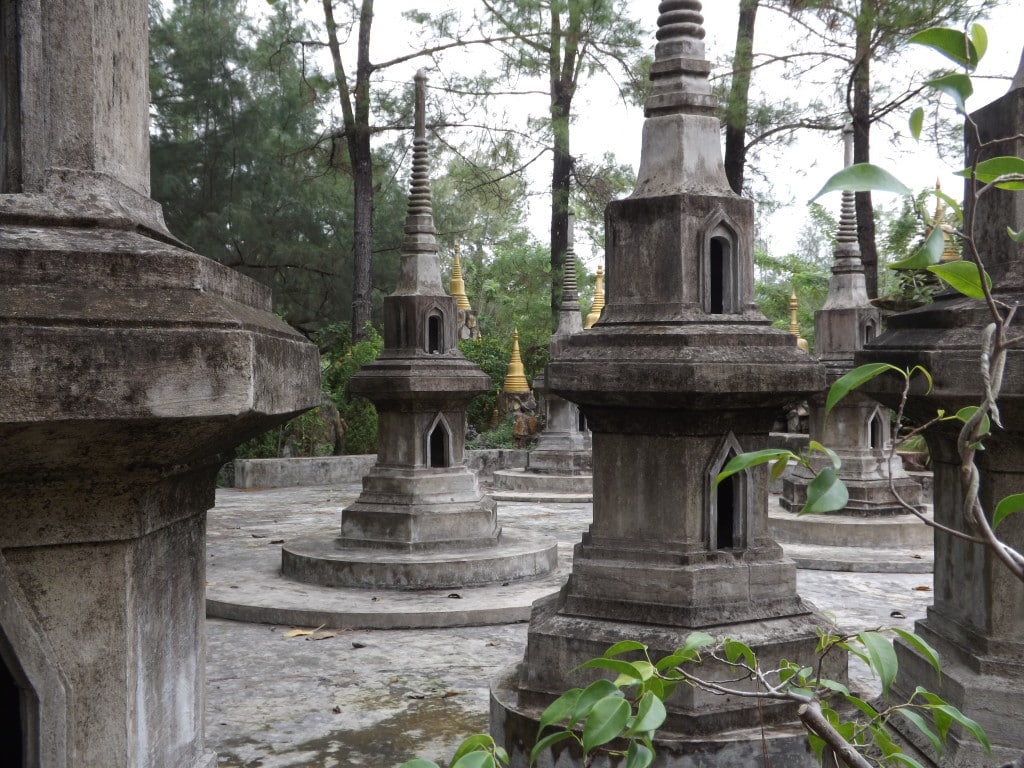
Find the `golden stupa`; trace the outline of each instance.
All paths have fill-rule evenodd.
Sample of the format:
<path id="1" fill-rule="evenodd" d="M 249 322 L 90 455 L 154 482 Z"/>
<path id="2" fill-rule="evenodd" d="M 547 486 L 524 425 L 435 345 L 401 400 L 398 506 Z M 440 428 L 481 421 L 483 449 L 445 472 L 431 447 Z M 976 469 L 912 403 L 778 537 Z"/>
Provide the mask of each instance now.
<path id="1" fill-rule="evenodd" d="M 472 310 L 466 294 L 465 284 L 462 273 L 459 249 L 459 245 L 457 241 L 454 246 L 454 250 L 452 271 L 450 283 L 450 293 L 452 297 L 456 299 L 457 310 Z"/>
<path id="2" fill-rule="evenodd" d="M 604 277 L 603 266 L 598 266 L 596 275 L 594 297 L 591 309 L 585 318 L 584 329 L 590 329 L 600 318 L 601 313 L 605 305 L 604 286 L 603 288 Z"/>
<path id="3" fill-rule="evenodd" d="M 789 301 L 790 323 L 789 328 L 789 332 L 796 337 L 796 343 L 797 347 L 806 353 L 809 353 L 809 345 L 806 339 L 800 335 L 800 330 L 797 318 L 798 308 L 798 301 L 794 287 Z"/>
<path id="4" fill-rule="evenodd" d="M 525 375 L 525 371 L 520 354 L 518 330 L 516 329 L 514 333 L 511 357 L 502 389 L 503 392 L 510 393 L 522 393 L 531 392 L 530 387 Z"/>

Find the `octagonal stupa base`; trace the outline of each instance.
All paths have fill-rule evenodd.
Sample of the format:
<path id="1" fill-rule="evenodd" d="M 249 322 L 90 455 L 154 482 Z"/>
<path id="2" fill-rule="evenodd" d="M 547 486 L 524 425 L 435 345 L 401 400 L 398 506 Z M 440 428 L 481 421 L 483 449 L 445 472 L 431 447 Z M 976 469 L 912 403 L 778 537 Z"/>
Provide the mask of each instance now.
<path id="1" fill-rule="evenodd" d="M 452 546 L 441 549 L 409 551 L 398 551 L 364 547 L 352 547 L 339 538 L 312 537 L 293 540 L 285 543 L 282 549 L 282 574 L 289 579 L 325 586 L 402 589 L 408 590 L 458 588 L 510 582 L 542 577 L 553 571 L 557 564 L 557 542 L 554 537 L 518 530 L 503 529 L 493 546 Z"/>

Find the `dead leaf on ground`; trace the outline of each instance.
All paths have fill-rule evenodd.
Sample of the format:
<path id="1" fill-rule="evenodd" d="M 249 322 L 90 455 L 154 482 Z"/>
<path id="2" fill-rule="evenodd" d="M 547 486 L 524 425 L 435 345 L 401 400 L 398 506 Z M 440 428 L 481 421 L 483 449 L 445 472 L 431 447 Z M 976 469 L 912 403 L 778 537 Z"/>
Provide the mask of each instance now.
<path id="1" fill-rule="evenodd" d="M 337 636 L 337 632 L 321 632 L 319 633 L 315 633 L 307 637 L 307 640 L 314 641 L 322 640 L 332 638 Z"/>
<path id="2" fill-rule="evenodd" d="M 923 592 L 930 591 L 933 589 L 929 586 L 923 585 L 919 586 L 917 586 L 912 589 L 915 591 L 921 591 Z"/>
<path id="3" fill-rule="evenodd" d="M 446 691 L 441 698 L 449 698 L 457 696 L 462 694 L 464 692 L 458 691 Z"/>
<path id="4" fill-rule="evenodd" d="M 307 637 L 312 635 L 322 629 L 326 625 L 321 625 L 312 630 L 304 629 L 293 629 L 287 632 L 283 633 L 283 637 L 289 638 L 300 637 Z"/>

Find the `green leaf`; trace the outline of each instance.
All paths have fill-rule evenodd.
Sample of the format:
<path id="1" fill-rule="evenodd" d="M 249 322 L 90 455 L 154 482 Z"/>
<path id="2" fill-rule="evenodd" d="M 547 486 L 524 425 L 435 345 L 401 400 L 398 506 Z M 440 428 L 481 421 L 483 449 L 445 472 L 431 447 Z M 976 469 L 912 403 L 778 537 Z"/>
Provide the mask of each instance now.
<path id="1" fill-rule="evenodd" d="M 530 765 L 532 766 L 540 754 L 555 744 L 575 736 L 571 731 L 558 731 L 548 735 L 537 741 L 530 753 Z"/>
<path id="2" fill-rule="evenodd" d="M 747 666 L 753 669 L 756 664 L 755 656 L 751 648 L 745 644 L 737 640 L 727 639 L 724 644 L 724 650 L 727 660 L 731 663 L 735 663 L 742 656 Z"/>
<path id="3" fill-rule="evenodd" d="M 953 29 L 933 27 L 914 34 L 909 38 L 909 42 L 930 47 L 959 65 L 969 69 L 976 67 L 980 57 L 974 44 L 963 31 Z"/>
<path id="4" fill-rule="evenodd" d="M 829 690 L 837 692 L 847 697 L 850 696 L 850 691 L 843 683 L 826 678 L 822 678 L 817 681 L 818 685 Z"/>
<path id="5" fill-rule="evenodd" d="M 610 696 L 600 700 L 593 707 L 584 725 L 583 736 L 583 747 L 584 753 L 588 753 L 594 748 L 602 745 L 617 737 L 623 730 L 630 715 L 630 705 L 624 699 Z"/>
<path id="6" fill-rule="evenodd" d="M 838 470 L 841 465 L 841 461 L 839 457 L 834 451 L 815 440 L 811 440 L 809 443 L 809 448 L 812 452 L 817 451 L 825 454 L 829 459 L 833 467 Z"/>
<path id="7" fill-rule="evenodd" d="M 574 688 L 561 695 L 545 709 L 540 718 L 539 723 L 538 734 L 542 732 L 547 726 L 567 720 L 576 709 L 580 697 L 583 692 L 581 688 Z"/>
<path id="8" fill-rule="evenodd" d="M 853 695 L 843 696 L 847 702 L 851 704 L 864 714 L 869 720 L 872 720 L 878 716 L 877 710 L 867 702 L 856 696 Z"/>
<path id="9" fill-rule="evenodd" d="M 993 513 L 992 524 L 994 530 L 1006 516 L 1024 510 L 1024 494 L 1015 494 L 1006 497 L 999 501 Z"/>
<path id="10" fill-rule="evenodd" d="M 820 191 L 812 198 L 811 203 L 828 192 L 848 190 L 856 192 L 869 191 L 885 191 L 905 195 L 911 194 L 911 190 L 887 171 L 870 163 L 859 163 L 847 167 L 830 177 Z"/>
<path id="11" fill-rule="evenodd" d="M 693 632 L 686 637 L 683 646 L 676 650 L 676 653 L 685 653 L 715 644 L 715 638 L 705 632 Z"/>
<path id="12" fill-rule="evenodd" d="M 645 746 L 634 741 L 630 743 L 626 755 L 626 762 L 624 768 L 647 768 L 652 764 L 654 757 L 654 752 Z"/>
<path id="13" fill-rule="evenodd" d="M 717 487 L 720 482 L 732 475 L 758 465 L 781 460 L 787 461 L 796 456 L 792 452 L 784 449 L 764 449 L 757 451 L 744 453 L 734 456 L 723 468 L 716 477 L 713 487 Z"/>
<path id="14" fill-rule="evenodd" d="M 887 371 L 894 371 L 906 379 L 907 375 L 903 370 L 887 363 L 870 363 L 858 367 L 841 377 L 831 386 L 826 401 L 826 415 L 851 391 L 861 386 L 868 381 Z"/>
<path id="15" fill-rule="evenodd" d="M 607 659 L 627 652 L 636 651 L 646 651 L 648 647 L 644 644 L 633 640 L 625 640 L 616 643 L 607 650 L 603 655 Z"/>
<path id="16" fill-rule="evenodd" d="M 865 631 L 858 634 L 857 638 L 866 649 L 870 659 L 870 666 L 881 682 L 883 694 L 887 694 L 890 687 L 896 676 L 898 665 L 896 654 L 890 641 L 879 632 Z"/>
<path id="17" fill-rule="evenodd" d="M 788 460 L 780 459 L 773 464 L 772 465 L 770 471 L 770 480 L 773 482 L 779 479 L 785 471 L 788 465 Z"/>
<path id="18" fill-rule="evenodd" d="M 646 692 L 637 705 L 637 713 L 632 723 L 623 735 L 630 736 L 639 733 L 647 733 L 655 730 L 663 724 L 667 716 L 667 712 L 662 700 L 650 692 Z"/>
<path id="19" fill-rule="evenodd" d="M 965 424 L 969 421 L 980 408 L 977 406 L 965 406 L 955 414 L 954 418 L 959 420 Z M 991 422 L 989 417 L 986 413 L 982 418 L 980 426 L 981 429 L 980 434 L 983 436 L 989 434 L 991 429 Z"/>
<path id="20" fill-rule="evenodd" d="M 807 487 L 807 500 L 799 515 L 825 513 L 839 510 L 845 507 L 849 499 L 848 489 L 839 477 L 835 469 L 831 467 L 824 467 Z"/>
<path id="21" fill-rule="evenodd" d="M 966 101 L 973 93 L 973 85 L 969 76 L 958 73 L 951 73 L 926 81 L 927 85 L 946 94 L 952 98 L 958 112 L 966 113 Z"/>
<path id="22" fill-rule="evenodd" d="M 434 762 L 419 758 L 404 762 L 399 768 L 439 768 L 439 766 Z"/>
<path id="23" fill-rule="evenodd" d="M 906 643 L 916 649 L 929 663 L 941 678 L 940 660 L 937 651 L 919 636 L 912 632 L 893 627 L 891 630 Z"/>
<path id="24" fill-rule="evenodd" d="M 930 266 L 926 269 L 938 276 L 956 290 L 962 294 L 972 298 L 981 299 L 985 298 L 977 265 L 970 261 L 958 260 Z M 991 289 L 992 281 L 987 272 L 983 272 L 986 286 Z"/>
<path id="25" fill-rule="evenodd" d="M 998 188 L 1015 190 L 1024 189 L 1024 184 L 1017 177 L 1024 177 L 1024 158 L 1013 156 L 999 156 L 980 162 L 973 170 L 973 177 L 978 181 L 985 184 L 996 182 L 1006 176 L 1006 180 L 995 184 Z M 966 178 L 972 178 L 972 168 L 967 168 L 955 173 Z"/>
<path id="26" fill-rule="evenodd" d="M 639 671 L 631 663 L 618 659 L 598 658 L 590 660 L 579 666 L 582 668 L 598 668 L 613 671 L 622 676 L 624 676 L 637 682 L 642 682 L 643 679 Z"/>
<path id="27" fill-rule="evenodd" d="M 884 723 L 877 722 L 870 724 L 870 732 L 873 739 L 885 758 L 887 758 L 902 751 L 892 740 Z"/>
<path id="28" fill-rule="evenodd" d="M 920 762 L 903 752 L 897 752 L 890 755 L 889 759 L 894 762 L 909 766 L 909 768 L 926 768 Z"/>
<path id="29" fill-rule="evenodd" d="M 941 227 L 934 226 L 922 246 L 908 258 L 887 264 L 888 268 L 896 270 L 909 269 L 923 269 L 940 262 L 945 248 L 945 243 Z"/>
<path id="30" fill-rule="evenodd" d="M 507 766 L 510 762 L 508 752 L 502 747 L 498 745 L 494 745 L 494 753 L 499 763 Z"/>
<path id="31" fill-rule="evenodd" d="M 602 679 L 594 682 L 581 692 L 578 700 L 570 718 L 570 726 L 582 717 L 587 717 L 596 703 L 608 697 L 615 697 L 622 698 L 623 694 L 612 682 L 606 679 Z"/>
<path id="32" fill-rule="evenodd" d="M 923 108 L 919 107 L 913 110 L 909 119 L 909 129 L 912 136 L 915 140 L 919 140 L 923 126 L 924 112 Z"/>
<path id="33" fill-rule="evenodd" d="M 1012 228 L 1008 226 L 1007 231 L 1010 238 L 1015 242 L 1020 243 L 1024 242 L 1024 227 L 1022 227 L 1020 231 L 1015 232 Z"/>
<path id="34" fill-rule="evenodd" d="M 488 734 L 476 734 L 465 739 L 452 757 L 451 762 L 456 763 L 464 756 L 472 752 L 482 749 L 488 749 L 494 746 L 494 739 Z"/>
<path id="35" fill-rule="evenodd" d="M 975 721 L 962 713 L 956 707 L 946 704 L 944 705 L 938 705 L 934 708 L 941 711 L 972 734 L 979 743 L 984 747 L 987 752 L 991 753 L 991 745 L 987 736 L 983 728 Z"/>
<path id="36" fill-rule="evenodd" d="M 494 757 L 492 753 L 484 751 L 476 751 L 466 755 L 456 762 L 453 762 L 450 768 L 496 768 Z"/>
<path id="37" fill-rule="evenodd" d="M 980 61 L 986 53 L 988 45 L 988 37 L 987 32 L 981 24 L 974 23 L 971 28 L 971 40 L 975 47 L 977 58 Z"/>
<path id="38" fill-rule="evenodd" d="M 919 713 L 910 708 L 900 707 L 896 712 L 911 723 L 927 738 L 938 755 L 942 754 L 944 744 L 940 738 Z"/>

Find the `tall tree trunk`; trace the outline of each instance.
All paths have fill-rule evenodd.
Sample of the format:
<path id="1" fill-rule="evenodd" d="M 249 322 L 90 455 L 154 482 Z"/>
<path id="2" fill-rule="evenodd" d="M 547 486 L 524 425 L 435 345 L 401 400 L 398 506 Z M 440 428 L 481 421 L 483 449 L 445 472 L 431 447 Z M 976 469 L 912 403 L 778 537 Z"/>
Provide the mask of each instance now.
<path id="1" fill-rule="evenodd" d="M 353 270 L 351 331 L 354 343 L 367 337 L 366 328 L 371 319 L 373 192 L 372 158 L 370 143 L 370 105 L 369 92 L 372 67 L 369 58 L 369 47 L 373 16 L 373 0 L 362 0 L 357 46 L 357 65 L 354 91 L 350 91 L 342 62 L 336 24 L 333 13 L 333 0 L 323 0 L 328 40 L 339 90 L 346 141 L 353 181 Z"/>
<path id="2" fill-rule="evenodd" d="M 569 119 L 571 96 L 561 95 L 553 103 L 552 110 L 554 141 L 552 176 L 551 237 L 551 307 L 553 328 L 557 327 L 558 314 L 561 302 L 562 277 L 568 245 L 568 219 L 573 159 L 570 153 Z"/>
<path id="3" fill-rule="evenodd" d="M 740 4 L 736 43 L 733 62 L 733 72 L 728 102 L 726 107 L 725 150 L 724 164 L 727 178 L 731 187 L 736 194 L 742 194 L 744 179 L 746 152 L 746 133 L 748 110 L 748 95 L 751 76 L 753 41 L 756 15 L 760 0 L 741 0 Z"/>
<path id="4" fill-rule="evenodd" d="M 870 63 L 872 53 L 870 49 L 871 32 L 874 28 L 874 11 L 871 0 L 863 3 L 857 22 L 855 61 L 852 73 L 852 115 L 854 134 L 853 163 L 870 163 L 871 94 Z M 870 191 L 855 194 L 855 204 L 858 242 L 865 274 L 868 298 L 878 298 L 878 260 L 872 199 Z"/>

